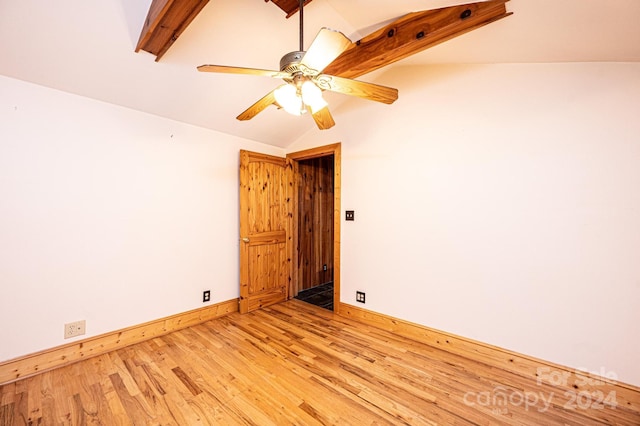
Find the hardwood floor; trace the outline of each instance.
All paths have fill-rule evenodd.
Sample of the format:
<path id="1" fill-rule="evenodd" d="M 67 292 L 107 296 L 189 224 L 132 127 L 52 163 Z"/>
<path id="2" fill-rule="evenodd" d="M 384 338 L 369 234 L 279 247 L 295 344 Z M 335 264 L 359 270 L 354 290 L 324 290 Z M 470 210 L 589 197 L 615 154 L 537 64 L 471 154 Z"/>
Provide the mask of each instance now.
<path id="1" fill-rule="evenodd" d="M 500 369 L 336 315 L 329 311 L 295 300 L 243 315 L 235 313 L 224 317 L 0 387 L 0 425 L 181 425 L 209 424 L 286 425 L 338 424 L 342 425 L 389 424 L 575 425 L 604 424 L 640 425 L 640 414 L 622 406 L 614 407 L 589 401 L 573 398 L 568 389 L 554 388 Z"/>

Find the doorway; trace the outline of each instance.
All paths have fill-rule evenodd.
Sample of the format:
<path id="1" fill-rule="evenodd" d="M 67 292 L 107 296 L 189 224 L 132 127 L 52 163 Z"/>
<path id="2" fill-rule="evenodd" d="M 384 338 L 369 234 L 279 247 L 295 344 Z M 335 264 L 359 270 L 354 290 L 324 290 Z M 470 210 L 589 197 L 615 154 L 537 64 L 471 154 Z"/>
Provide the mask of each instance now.
<path id="1" fill-rule="evenodd" d="M 297 258 L 299 282 L 297 299 L 333 311 L 333 218 L 334 186 L 333 182 L 334 168 L 334 155 L 330 155 L 297 161 L 297 219 L 298 223 L 297 232 Z"/>
<path id="2" fill-rule="evenodd" d="M 292 284 L 289 296 L 336 312 L 339 312 L 340 278 L 340 171 L 341 149 L 340 143 L 290 154 L 286 158 L 291 159 L 294 172 L 294 189 L 293 194 L 295 203 L 292 232 L 294 261 L 292 271 Z"/>

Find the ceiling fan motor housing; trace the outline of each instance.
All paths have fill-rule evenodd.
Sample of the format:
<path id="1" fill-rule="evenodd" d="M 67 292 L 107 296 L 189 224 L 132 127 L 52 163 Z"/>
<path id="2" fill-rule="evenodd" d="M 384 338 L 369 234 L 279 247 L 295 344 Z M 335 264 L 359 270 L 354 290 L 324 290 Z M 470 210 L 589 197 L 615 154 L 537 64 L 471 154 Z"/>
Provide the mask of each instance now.
<path id="1" fill-rule="evenodd" d="M 294 73 L 300 71 L 299 65 L 305 53 L 304 51 L 294 51 L 286 54 L 281 58 L 280 63 L 280 72 Z"/>

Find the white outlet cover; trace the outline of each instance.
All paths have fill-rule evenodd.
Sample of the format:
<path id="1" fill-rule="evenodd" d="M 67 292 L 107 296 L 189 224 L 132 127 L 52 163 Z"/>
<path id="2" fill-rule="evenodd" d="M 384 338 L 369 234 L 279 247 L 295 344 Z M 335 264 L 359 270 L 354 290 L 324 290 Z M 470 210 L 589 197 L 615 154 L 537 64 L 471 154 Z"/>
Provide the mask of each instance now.
<path id="1" fill-rule="evenodd" d="M 65 324 L 64 333 L 64 338 L 66 339 L 82 335 L 84 335 L 86 331 L 86 321 L 84 320 L 74 322 Z"/>

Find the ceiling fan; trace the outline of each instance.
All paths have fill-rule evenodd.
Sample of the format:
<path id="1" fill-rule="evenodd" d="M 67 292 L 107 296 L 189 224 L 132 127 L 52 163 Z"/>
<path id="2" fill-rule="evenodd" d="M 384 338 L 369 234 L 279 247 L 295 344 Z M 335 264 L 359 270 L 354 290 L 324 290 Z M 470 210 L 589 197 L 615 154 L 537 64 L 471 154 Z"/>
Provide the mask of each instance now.
<path id="1" fill-rule="evenodd" d="M 197 71 L 208 72 L 257 75 L 283 79 L 285 83 L 267 94 L 239 115 L 237 119 L 242 121 L 251 119 L 271 104 L 275 104 L 291 114 L 298 115 L 310 112 L 319 130 L 328 129 L 336 125 L 321 92 L 326 90 L 389 104 L 393 103 L 398 97 L 398 89 L 321 73 L 322 71 L 351 45 L 351 41 L 341 32 L 325 28 L 321 29 L 305 53 L 303 43 L 303 12 L 304 0 L 300 0 L 299 10 L 300 16 L 300 50 L 285 54 L 280 61 L 280 71 L 217 65 L 200 65 Z"/>

